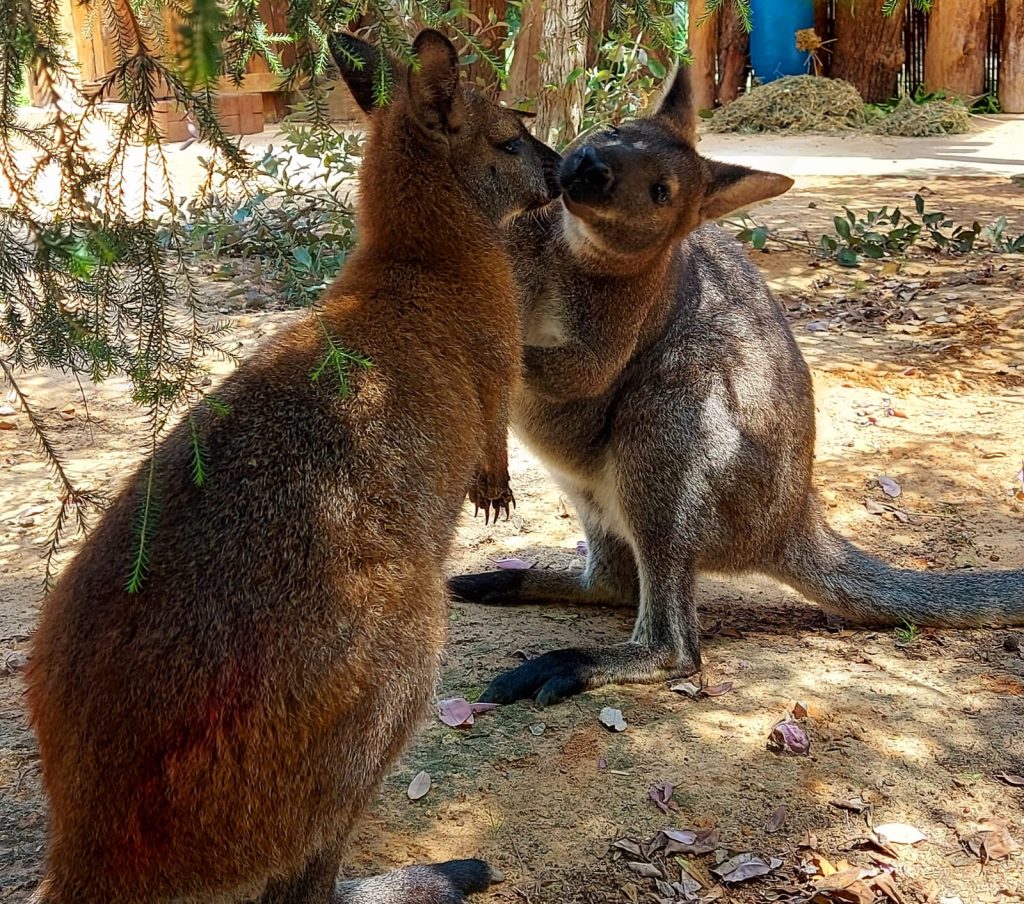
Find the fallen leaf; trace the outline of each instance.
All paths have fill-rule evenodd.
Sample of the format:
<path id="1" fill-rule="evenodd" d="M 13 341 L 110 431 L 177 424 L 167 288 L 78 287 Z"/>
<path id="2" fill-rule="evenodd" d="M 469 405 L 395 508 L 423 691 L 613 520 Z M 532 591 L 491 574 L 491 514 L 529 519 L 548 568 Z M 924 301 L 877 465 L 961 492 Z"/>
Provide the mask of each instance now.
<path id="1" fill-rule="evenodd" d="M 628 838 L 624 838 L 613 842 L 613 848 L 626 852 L 638 858 L 643 856 L 640 845 Z"/>
<path id="2" fill-rule="evenodd" d="M 67 421 L 74 420 L 76 413 L 74 406 L 69 405 L 61 410 L 60 414 L 62 418 Z"/>
<path id="3" fill-rule="evenodd" d="M 1008 821 L 1002 819 L 989 818 L 981 820 L 981 831 L 966 842 L 968 849 L 977 856 L 984 863 L 1006 859 L 1021 847 L 1010 834 Z"/>
<path id="4" fill-rule="evenodd" d="M 768 742 L 769 749 L 777 752 L 795 755 L 808 755 L 810 748 L 810 739 L 806 731 L 790 715 L 772 727 Z"/>
<path id="5" fill-rule="evenodd" d="M 712 873 L 716 875 L 725 883 L 739 883 L 767 875 L 782 865 L 783 861 L 774 857 L 770 861 L 756 854 L 747 852 L 739 854 L 727 860 L 720 865 L 711 869 Z"/>
<path id="6" fill-rule="evenodd" d="M 26 654 L 19 652 L 10 652 L 5 655 L 3 661 L 3 670 L 8 674 L 16 674 L 25 670 L 30 660 Z"/>
<path id="7" fill-rule="evenodd" d="M 1014 787 L 1024 787 L 1024 776 L 1013 774 L 1004 773 L 997 774 L 997 778 Z"/>
<path id="8" fill-rule="evenodd" d="M 498 704 L 488 703 L 470 703 L 464 698 L 452 698 L 438 701 L 438 714 L 441 721 L 448 726 L 458 728 L 472 726 L 475 722 L 475 716 L 492 711 L 497 708 Z"/>
<path id="9" fill-rule="evenodd" d="M 765 826 L 765 832 L 768 834 L 774 834 L 778 832 L 784 824 L 788 814 L 787 808 L 783 805 L 779 805 L 771 814 Z"/>
<path id="10" fill-rule="evenodd" d="M 426 771 L 422 771 L 414 777 L 407 790 L 407 795 L 411 801 L 415 801 L 424 797 L 430 790 L 432 783 L 430 775 Z"/>
<path id="11" fill-rule="evenodd" d="M 675 684 L 670 686 L 670 690 L 696 699 L 703 698 L 711 698 L 721 696 L 733 689 L 733 682 L 727 681 L 714 685 L 696 685 L 689 681 Z"/>
<path id="12" fill-rule="evenodd" d="M 533 564 L 517 557 L 508 557 L 497 560 L 495 564 L 497 568 L 507 570 L 529 570 Z"/>
<path id="13" fill-rule="evenodd" d="M 876 876 L 872 879 L 871 884 L 875 890 L 897 904 L 905 904 L 906 899 L 897 887 L 891 874 L 883 870 Z"/>
<path id="14" fill-rule="evenodd" d="M 800 720 L 807 717 L 808 711 L 807 705 L 799 701 L 795 703 L 791 713 L 794 719 Z"/>
<path id="15" fill-rule="evenodd" d="M 892 478 L 887 476 L 881 476 L 877 478 L 879 486 L 886 495 L 892 498 L 898 498 L 902 493 L 902 488 L 900 484 Z"/>
<path id="16" fill-rule="evenodd" d="M 599 714 L 599 721 L 606 727 L 616 732 L 626 731 L 627 725 L 621 710 L 610 707 L 604 707 Z"/>
<path id="17" fill-rule="evenodd" d="M 582 540 L 577 542 L 576 549 L 577 554 L 585 559 L 588 555 L 588 545 L 586 541 Z"/>
<path id="18" fill-rule="evenodd" d="M 9 404 L 0 405 L 0 417 L 4 417 L 14 415 L 16 414 L 16 409 Z"/>
<path id="19" fill-rule="evenodd" d="M 890 823 L 873 827 L 875 832 L 883 842 L 904 845 L 912 845 L 928 839 L 918 828 L 907 824 L 897 823 Z"/>
<path id="20" fill-rule="evenodd" d="M 700 692 L 701 688 L 691 682 L 682 682 L 671 686 L 670 689 L 675 692 L 683 694 L 695 699 Z"/>
<path id="21" fill-rule="evenodd" d="M 861 797 L 855 797 L 855 798 L 843 800 L 837 799 L 830 802 L 832 806 L 859 814 L 872 809 L 872 804 L 868 803 Z"/>
<path id="22" fill-rule="evenodd" d="M 18 428 L 18 425 L 16 421 L 0 420 L 0 430 L 14 430 Z"/>
<path id="23" fill-rule="evenodd" d="M 532 735 L 538 737 L 542 735 L 546 729 L 546 725 L 543 721 L 542 722 L 534 723 L 529 726 L 529 730 Z"/>
<path id="24" fill-rule="evenodd" d="M 651 878 L 660 879 L 664 878 L 662 871 L 653 864 L 642 862 L 631 861 L 626 864 L 628 868 L 638 875 L 644 878 Z"/>
<path id="25" fill-rule="evenodd" d="M 705 686 L 701 688 L 699 696 L 712 697 L 716 697 L 721 696 L 729 692 L 733 687 L 733 682 L 728 681 L 718 684 Z"/>
<path id="26" fill-rule="evenodd" d="M 649 797 L 654 804 L 664 813 L 668 816 L 671 812 L 678 811 L 678 806 L 672 798 L 675 786 L 671 783 L 666 781 L 662 781 L 654 784 L 649 790 Z"/>
<path id="27" fill-rule="evenodd" d="M 713 852 L 719 846 L 719 834 L 717 829 L 711 829 L 698 831 L 663 829 L 661 833 L 667 840 L 664 846 L 666 854 L 684 854 L 701 855 Z"/>

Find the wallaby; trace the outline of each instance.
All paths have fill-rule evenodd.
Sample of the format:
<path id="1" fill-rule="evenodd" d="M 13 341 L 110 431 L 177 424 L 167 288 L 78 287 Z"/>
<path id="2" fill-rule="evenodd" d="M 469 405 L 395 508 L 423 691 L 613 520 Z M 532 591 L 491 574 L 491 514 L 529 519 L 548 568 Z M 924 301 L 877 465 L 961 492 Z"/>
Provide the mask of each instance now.
<path id="1" fill-rule="evenodd" d="M 791 178 L 704 159 L 695 150 L 695 118 L 686 69 L 682 68 L 653 116 L 587 136 L 566 153 L 561 170 L 562 202 L 512 223 L 509 239 L 523 293 L 526 385 L 513 413 L 514 428 L 552 474 L 578 511 L 590 551 L 581 575 L 534 571 L 504 571 L 453 578 L 449 587 L 462 600 L 496 603 L 555 601 L 639 606 L 631 642 L 609 647 L 552 651 L 497 677 L 480 699 L 502 703 L 530 696 L 546 704 L 606 683 L 653 682 L 695 672 L 701 665 L 694 587 L 698 571 L 761 571 L 787 583 L 831 613 L 857 622 L 960 626 L 1024 623 L 1024 571 L 939 575 L 890 568 L 831 531 L 812 483 L 815 428 L 811 377 L 781 308 L 738 242 L 707 221 L 788 190 Z"/>
<path id="2" fill-rule="evenodd" d="M 317 312 L 287 330 L 239 367 L 216 391 L 217 405 L 197 405 L 128 482 L 45 602 L 28 671 L 29 699 L 51 811 L 47 874 L 34 899 L 49 904 L 272 904 L 457 904 L 492 881 L 489 867 L 478 859 L 415 867 L 359 882 L 337 881 L 343 844 L 379 782 L 420 723 L 434 693 L 448 615 L 443 569 L 467 487 L 478 466 L 501 469 L 508 407 L 521 365 L 519 302 L 498 226 L 507 216 L 549 201 L 557 191 L 557 155 L 528 134 L 518 116 L 461 87 L 455 47 L 437 31 L 424 31 L 414 43 L 419 66 L 406 68 L 354 36 L 332 37 L 333 52 L 356 99 L 370 117 L 361 182 L 358 245 Z M 141 587 L 130 593 L 125 581 L 142 542 L 149 561 Z M 390 84 L 390 102 L 378 109 L 379 87 Z M 192 468 L 201 453 L 205 478 L 199 486 Z M 150 511 L 155 521 L 139 524 L 139 511 Z"/>

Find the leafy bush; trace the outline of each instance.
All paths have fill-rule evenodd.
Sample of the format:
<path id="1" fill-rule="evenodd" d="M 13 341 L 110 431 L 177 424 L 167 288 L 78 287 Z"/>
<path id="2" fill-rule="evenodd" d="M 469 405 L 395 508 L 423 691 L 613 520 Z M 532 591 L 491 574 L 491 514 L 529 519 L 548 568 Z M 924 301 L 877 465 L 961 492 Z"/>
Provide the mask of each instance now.
<path id="1" fill-rule="evenodd" d="M 210 182 L 213 187 L 183 207 L 178 228 L 198 257 L 223 263 L 227 260 L 260 258 L 264 272 L 279 283 L 289 304 L 312 305 L 343 264 L 354 241 L 354 214 L 349 198 L 361 153 L 361 133 L 319 128 L 294 123 L 284 126 L 281 145 L 270 145 L 256 165 L 253 177 L 241 181 L 233 171 L 214 168 Z"/>

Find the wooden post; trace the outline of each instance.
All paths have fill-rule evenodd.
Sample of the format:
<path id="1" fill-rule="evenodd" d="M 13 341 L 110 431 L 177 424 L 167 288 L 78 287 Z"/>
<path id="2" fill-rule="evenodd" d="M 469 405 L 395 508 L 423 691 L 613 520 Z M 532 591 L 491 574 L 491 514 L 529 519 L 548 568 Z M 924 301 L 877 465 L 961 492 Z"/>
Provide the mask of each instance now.
<path id="1" fill-rule="evenodd" d="M 540 66 L 537 57 L 541 47 L 541 40 L 543 28 L 544 0 L 527 0 L 521 8 L 521 25 L 515 40 L 514 50 L 509 72 L 508 87 L 503 96 L 505 102 L 512 105 L 536 102 L 540 91 Z"/>
<path id="2" fill-rule="evenodd" d="M 924 71 L 926 92 L 944 91 L 966 98 L 976 98 L 984 93 L 985 56 L 988 36 L 989 10 L 994 0 L 935 0 L 929 18 Z M 1008 15 L 1007 29 L 1012 21 Z"/>
<path id="3" fill-rule="evenodd" d="M 690 70 L 694 105 L 697 110 L 710 109 L 714 107 L 716 92 L 717 45 L 717 12 L 708 17 L 699 25 L 707 7 L 707 0 L 689 0 L 688 39 L 692 62 Z"/>
<path id="4" fill-rule="evenodd" d="M 721 8 L 718 15 L 718 65 L 717 102 L 722 105 L 734 101 L 741 91 L 745 80 L 749 47 L 749 35 L 744 27 L 735 4 L 731 2 Z"/>
<path id="5" fill-rule="evenodd" d="M 1024 0 L 1006 0 L 1005 19 L 1001 46 L 999 80 L 999 100 L 1002 111 L 1008 113 L 1024 113 Z"/>
<path id="6" fill-rule="evenodd" d="M 895 96 L 899 71 L 905 59 L 905 51 L 903 43 L 904 11 L 902 7 L 887 18 L 882 12 L 881 4 L 862 0 L 839 0 L 836 6 L 836 41 L 830 46 L 834 51 L 830 73 L 832 77 L 846 80 L 854 86 L 868 104 L 887 102 Z M 820 50 L 823 55 L 828 51 Z"/>

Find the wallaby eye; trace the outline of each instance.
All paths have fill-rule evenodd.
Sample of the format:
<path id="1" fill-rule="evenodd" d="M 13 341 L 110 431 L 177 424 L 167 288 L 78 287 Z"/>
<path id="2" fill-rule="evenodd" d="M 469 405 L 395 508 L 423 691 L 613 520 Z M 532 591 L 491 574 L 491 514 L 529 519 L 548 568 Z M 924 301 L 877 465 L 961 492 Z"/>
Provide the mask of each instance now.
<path id="1" fill-rule="evenodd" d="M 518 155 L 522 149 L 522 140 L 519 138 L 514 138 L 499 145 L 499 149 L 510 155 Z"/>
<path id="2" fill-rule="evenodd" d="M 670 199 L 670 192 L 668 187 L 663 183 L 659 182 L 652 185 L 650 192 L 653 202 L 658 205 L 664 205 L 668 203 Z"/>

